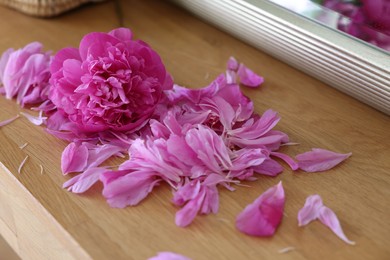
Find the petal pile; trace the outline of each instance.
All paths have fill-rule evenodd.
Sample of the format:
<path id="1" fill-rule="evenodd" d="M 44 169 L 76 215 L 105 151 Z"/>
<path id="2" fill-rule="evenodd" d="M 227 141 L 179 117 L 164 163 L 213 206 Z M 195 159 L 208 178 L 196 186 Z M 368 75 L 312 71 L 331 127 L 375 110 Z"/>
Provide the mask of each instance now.
<path id="1" fill-rule="evenodd" d="M 0 57 L 0 93 L 9 99 L 14 98 L 22 107 L 27 104 L 38 104 L 33 110 L 39 111 L 38 117 L 24 112 L 20 113 L 35 125 L 45 125 L 47 132 L 69 142 L 61 156 L 61 168 L 63 175 L 72 175 L 62 186 L 73 193 L 83 193 L 100 181 L 103 185 L 102 193 L 110 206 L 120 208 L 137 205 L 151 193 L 156 186 L 165 183 L 173 189 L 172 203 L 179 208 L 174 219 L 177 226 L 184 227 L 190 225 L 199 214 L 217 213 L 219 208 L 219 188 L 234 191 L 234 185 L 244 181 L 255 181 L 258 174 L 274 177 L 283 171 L 280 160 L 285 162 L 294 171 L 300 169 L 309 172 L 325 171 L 347 159 L 351 154 L 340 154 L 321 149 L 316 149 L 296 156 L 296 160 L 279 151 L 279 147 L 293 144 L 287 134 L 275 129 L 281 117 L 271 108 L 260 114 L 256 113 L 253 102 L 241 92 L 240 85 L 254 88 L 262 84 L 265 79 L 232 57 L 228 60 L 226 72 L 221 74 L 207 86 L 199 89 L 191 89 L 174 84 L 159 55 L 146 43 L 132 38 L 132 32 L 126 28 L 119 28 L 107 33 L 90 33 L 83 37 L 78 48 L 64 48 L 52 57 L 47 53 L 42 52 L 42 44 L 34 42 L 18 50 L 9 49 Z M 274 234 L 282 219 L 285 200 L 284 190 L 281 182 L 265 192 L 238 215 L 235 226 L 241 231 L 252 236 L 270 236 Z M 330 228 L 341 238 L 350 243 L 343 233 L 335 214 L 323 205 L 320 197 L 311 197 L 299 213 L 300 225 L 304 225 L 317 218 Z M 126 157 L 116 170 L 103 164 L 112 157 Z M 162 252 L 155 259 L 189 259 L 173 253 Z M 17 117 L 1 122 L 0 127 L 13 121 Z"/>

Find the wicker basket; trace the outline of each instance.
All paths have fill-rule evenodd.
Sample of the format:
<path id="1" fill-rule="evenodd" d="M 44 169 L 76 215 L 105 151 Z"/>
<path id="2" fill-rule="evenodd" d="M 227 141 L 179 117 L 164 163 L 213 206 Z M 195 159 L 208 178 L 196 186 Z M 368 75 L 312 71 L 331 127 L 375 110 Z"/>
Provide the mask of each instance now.
<path id="1" fill-rule="evenodd" d="M 83 4 L 91 2 L 100 2 L 105 0 L 0 0 L 0 4 L 4 5 L 17 10 L 23 13 L 30 15 L 41 17 L 52 17 L 77 7 Z"/>

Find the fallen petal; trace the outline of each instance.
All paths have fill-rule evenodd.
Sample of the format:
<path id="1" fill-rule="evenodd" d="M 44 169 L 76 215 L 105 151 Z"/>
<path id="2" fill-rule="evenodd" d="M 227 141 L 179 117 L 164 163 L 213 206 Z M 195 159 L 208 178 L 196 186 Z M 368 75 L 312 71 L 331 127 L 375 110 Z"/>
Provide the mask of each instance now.
<path id="1" fill-rule="evenodd" d="M 38 126 L 46 123 L 47 117 L 43 117 L 42 114 L 43 111 L 40 111 L 39 116 L 34 116 L 27 113 L 21 112 L 19 113 L 28 119 L 29 121 L 35 125 L 39 125 Z"/>
<path id="2" fill-rule="evenodd" d="M 257 87 L 264 82 L 264 78 L 258 75 L 241 63 L 239 66 L 237 73 L 240 79 L 240 82 L 244 85 L 250 87 Z"/>
<path id="3" fill-rule="evenodd" d="M 93 167 L 88 169 L 82 173 L 74 177 L 63 184 L 63 188 L 67 188 L 70 191 L 74 193 L 82 193 L 86 191 L 99 180 L 101 174 L 102 174 L 108 170 L 104 168 Z"/>
<path id="4" fill-rule="evenodd" d="M 285 195 L 283 187 L 281 181 L 277 184 L 266 191 L 258 198 L 251 204 L 250 204 L 237 216 L 236 223 L 236 227 L 242 232 L 249 235 L 258 236 L 272 236 L 275 232 L 282 219 L 285 201 Z"/>
<path id="5" fill-rule="evenodd" d="M 4 126 L 12 122 L 18 118 L 19 118 L 19 115 L 16 116 L 11 118 L 0 122 L 0 127 Z"/>
<path id="6" fill-rule="evenodd" d="M 298 161 L 299 168 L 307 172 L 316 172 L 325 171 L 330 169 L 337 165 L 352 155 L 352 153 L 342 154 L 337 153 L 323 149 L 313 148 L 312 151 L 306 152 L 302 154 L 297 155 L 296 158 Z"/>
<path id="7" fill-rule="evenodd" d="M 298 163 L 297 163 L 289 156 L 285 154 L 277 152 L 271 152 L 271 155 L 279 158 L 286 162 L 290 167 L 291 169 L 295 171 L 296 170 L 299 168 Z"/>
<path id="8" fill-rule="evenodd" d="M 298 213 L 298 224 L 299 226 L 303 226 L 318 218 L 321 207 L 323 207 L 323 203 L 321 197 L 318 195 L 312 195 L 307 198 L 304 206 Z"/>
<path id="9" fill-rule="evenodd" d="M 26 156 L 19 166 L 18 169 L 18 173 L 20 174 L 23 167 L 29 157 L 30 156 Z"/>
<path id="10" fill-rule="evenodd" d="M 192 260 L 189 258 L 176 253 L 170 252 L 159 252 L 158 255 L 147 259 L 150 260 Z"/>
<path id="11" fill-rule="evenodd" d="M 73 142 L 72 142 L 65 148 L 62 154 L 61 159 L 61 165 L 62 173 L 65 174 L 72 172 L 79 172 L 83 171 L 86 167 L 87 165 L 88 153 L 88 149 L 85 145 L 81 144 L 77 144 Z"/>
<path id="12" fill-rule="evenodd" d="M 328 227 L 341 239 L 347 243 L 351 245 L 355 245 L 355 242 L 348 239 L 344 233 L 342 229 L 339 221 L 336 215 L 330 208 L 324 206 L 320 208 L 319 215 L 319 219 L 322 223 Z"/>

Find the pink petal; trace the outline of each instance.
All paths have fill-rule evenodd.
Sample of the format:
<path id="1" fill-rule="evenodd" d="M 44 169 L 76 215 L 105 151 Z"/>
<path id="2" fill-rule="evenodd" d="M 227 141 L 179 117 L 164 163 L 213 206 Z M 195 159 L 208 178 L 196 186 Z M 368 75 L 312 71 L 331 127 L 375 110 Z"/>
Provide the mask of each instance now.
<path id="1" fill-rule="evenodd" d="M 172 252 L 159 252 L 158 255 L 150 258 L 147 260 L 192 260 L 189 258 Z"/>
<path id="2" fill-rule="evenodd" d="M 289 165 L 291 169 L 295 171 L 296 170 L 299 168 L 297 163 L 289 156 L 285 154 L 277 152 L 271 152 L 271 155 L 279 158 L 283 160 Z"/>
<path id="3" fill-rule="evenodd" d="M 349 244 L 354 245 L 355 243 L 347 238 L 344 233 L 342 229 L 338 219 L 335 213 L 329 208 L 323 205 L 322 198 L 318 195 L 312 195 L 307 198 L 304 206 L 298 213 L 298 223 L 300 227 L 306 225 L 312 221 L 318 219 L 325 225 L 331 229 L 338 237 L 344 241 Z"/>
<path id="4" fill-rule="evenodd" d="M 257 87 L 264 82 L 264 78 L 258 75 L 241 63 L 237 72 L 238 75 L 242 84 L 249 87 Z"/>
<path id="5" fill-rule="evenodd" d="M 89 188 L 99 180 L 101 174 L 102 174 L 108 170 L 104 168 L 93 167 L 88 169 L 82 173 L 74 177 L 67 181 L 63 184 L 63 188 L 67 188 L 70 191 L 74 193 L 82 193 L 89 189 Z"/>
<path id="6" fill-rule="evenodd" d="M 249 235 L 258 236 L 272 236 L 275 232 L 282 219 L 285 201 L 285 196 L 283 187 L 281 181 L 277 184 L 266 191 L 257 198 L 253 203 L 248 205 L 237 217 L 236 222 L 236 227 L 242 232 Z"/>
<path id="7" fill-rule="evenodd" d="M 62 154 L 61 161 L 61 167 L 63 174 L 66 174 L 70 172 L 78 172 L 82 171 L 86 168 L 87 164 L 88 154 L 88 149 L 85 145 L 81 144 L 77 144 L 73 142 L 72 142 L 65 148 Z"/>
<path id="8" fill-rule="evenodd" d="M 307 172 L 314 172 L 325 171 L 330 169 L 337 165 L 352 155 L 352 153 L 345 154 L 341 154 L 333 152 L 323 149 L 313 148 L 312 151 L 297 155 L 296 158 L 298 161 L 299 168 Z"/>
<path id="9" fill-rule="evenodd" d="M 320 208 L 319 215 L 319 219 L 322 223 L 328 227 L 341 239 L 347 243 L 351 245 L 355 245 L 355 242 L 348 239 L 344 233 L 342 229 L 339 221 L 336 215 L 332 210 L 327 207 L 324 206 Z"/>
<path id="10" fill-rule="evenodd" d="M 238 62 L 235 58 L 231 56 L 228 61 L 227 64 L 227 69 L 230 70 L 236 71 L 237 70 L 239 66 Z"/>
<path id="11" fill-rule="evenodd" d="M 275 176 L 282 172 L 283 170 L 283 168 L 279 163 L 272 159 L 265 159 L 263 163 L 253 168 L 254 171 L 260 174 L 271 176 Z"/>
<path id="12" fill-rule="evenodd" d="M 303 226 L 318 218 L 319 214 L 319 210 L 323 207 L 323 203 L 321 197 L 318 195 L 312 195 L 307 198 L 304 206 L 298 213 L 298 222 L 299 226 Z"/>
<path id="13" fill-rule="evenodd" d="M 17 115 L 11 118 L 0 122 L 0 127 L 4 126 L 12 122 L 18 118 L 19 118 L 19 115 Z"/>
<path id="14" fill-rule="evenodd" d="M 132 33 L 130 29 L 126 28 L 118 28 L 109 32 L 108 34 L 113 36 L 122 41 L 130 41 L 132 38 Z"/>
<path id="15" fill-rule="evenodd" d="M 27 113 L 21 112 L 19 113 L 26 117 L 29 121 L 35 125 L 39 125 L 38 126 L 43 124 L 46 123 L 47 117 L 43 117 L 42 114 L 43 110 L 42 112 L 41 110 L 38 116 L 34 116 Z"/>
<path id="16" fill-rule="evenodd" d="M 180 227 L 185 227 L 189 225 L 194 220 L 197 215 L 198 211 L 200 211 L 203 202 L 206 194 L 206 190 L 202 189 L 197 195 L 195 198 L 190 201 L 180 210 L 176 213 L 175 220 L 176 225 Z"/>
<path id="17" fill-rule="evenodd" d="M 104 187 L 103 191 L 103 195 L 111 207 L 119 208 L 123 208 L 127 206 L 132 206 L 136 205 L 145 198 L 152 190 L 161 180 L 153 174 L 146 172 L 138 171 L 140 172 L 132 172 L 124 170 L 125 171 L 108 171 L 102 174 L 100 178 L 103 183 Z"/>

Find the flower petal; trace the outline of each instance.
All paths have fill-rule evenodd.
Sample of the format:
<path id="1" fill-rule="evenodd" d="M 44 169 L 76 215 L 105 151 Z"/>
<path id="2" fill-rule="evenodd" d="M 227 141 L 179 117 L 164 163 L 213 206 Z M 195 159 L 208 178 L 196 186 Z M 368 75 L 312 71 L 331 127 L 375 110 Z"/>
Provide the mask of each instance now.
<path id="1" fill-rule="evenodd" d="M 236 227 L 242 232 L 249 235 L 258 236 L 272 236 L 275 232 L 282 219 L 285 201 L 285 196 L 283 187 L 281 182 L 266 191 L 252 203 L 247 206 L 237 217 L 236 222 Z"/>
<path id="2" fill-rule="evenodd" d="M 318 195 L 312 195 L 307 198 L 304 206 L 298 213 L 298 224 L 299 226 L 303 226 L 318 218 L 319 214 L 319 210 L 323 207 L 323 203 L 321 197 Z"/>
<path id="3" fill-rule="evenodd" d="M 158 255 L 147 259 L 150 260 L 191 260 L 190 258 L 180 255 L 176 253 L 170 252 L 159 252 Z"/>
<path id="4" fill-rule="evenodd" d="M 35 125 L 40 125 L 45 124 L 45 123 L 47 119 L 47 117 L 43 117 L 42 115 L 42 111 L 41 110 L 38 116 L 34 116 L 30 114 L 22 112 L 19 113 L 26 117 L 29 121 Z"/>
<path id="5" fill-rule="evenodd" d="M 0 127 L 4 126 L 12 122 L 18 118 L 19 118 L 19 115 L 17 115 L 11 118 L 0 122 Z"/>
<path id="6" fill-rule="evenodd" d="M 72 142 L 65 148 L 62 154 L 61 161 L 61 165 L 62 173 L 65 174 L 72 172 L 78 172 L 82 171 L 86 168 L 87 164 L 88 154 L 88 149 L 85 145 L 81 144 L 77 144 L 73 142 Z"/>
<path id="7" fill-rule="evenodd" d="M 258 75 L 241 63 L 239 66 L 237 73 L 240 79 L 240 82 L 244 85 L 250 87 L 257 87 L 264 82 L 264 78 Z"/>
<path id="8" fill-rule="evenodd" d="M 102 174 L 108 170 L 104 168 L 92 167 L 93 168 L 88 168 L 87 170 L 80 174 L 74 177 L 67 181 L 63 184 L 63 188 L 67 188 L 70 191 L 74 193 L 82 193 L 86 191 L 94 184 L 99 180 L 101 174 Z"/>
<path id="9" fill-rule="evenodd" d="M 297 155 L 296 158 L 298 161 L 299 168 L 307 172 L 316 172 L 325 171 L 330 169 L 337 165 L 352 155 L 352 153 L 345 154 L 341 154 L 333 152 L 323 149 L 313 148 L 312 151 Z"/>
<path id="10" fill-rule="evenodd" d="M 355 242 L 348 239 L 344 233 L 342 229 L 339 221 L 336 215 L 332 210 L 327 207 L 324 206 L 320 208 L 319 215 L 319 219 L 322 223 L 328 227 L 341 239 L 347 243 L 353 245 L 355 244 Z"/>

